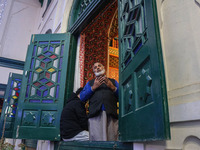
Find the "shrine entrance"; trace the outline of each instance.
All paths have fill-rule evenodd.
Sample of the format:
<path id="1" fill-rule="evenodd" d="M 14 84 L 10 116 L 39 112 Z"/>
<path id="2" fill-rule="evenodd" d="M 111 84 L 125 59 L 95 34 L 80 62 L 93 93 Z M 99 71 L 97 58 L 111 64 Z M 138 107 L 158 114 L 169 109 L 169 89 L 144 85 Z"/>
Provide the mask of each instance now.
<path id="1" fill-rule="evenodd" d="M 106 73 L 109 78 L 113 78 L 117 80 L 119 83 L 119 68 L 118 70 L 119 64 L 118 66 L 119 62 L 118 39 L 118 16 L 117 1 L 113 1 L 115 2 L 110 3 L 93 19 L 81 33 L 80 36 L 80 54 L 79 58 L 81 75 L 80 76 L 80 86 L 84 86 L 88 81 L 94 78 L 92 67 L 95 62 L 99 62 L 103 64 L 104 65 L 106 69 Z"/>

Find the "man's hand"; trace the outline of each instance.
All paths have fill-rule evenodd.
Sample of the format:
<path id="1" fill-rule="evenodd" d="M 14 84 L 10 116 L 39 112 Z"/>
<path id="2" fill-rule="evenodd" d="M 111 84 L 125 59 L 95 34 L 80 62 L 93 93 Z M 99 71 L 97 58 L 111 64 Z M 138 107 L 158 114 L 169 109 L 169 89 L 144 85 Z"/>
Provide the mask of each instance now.
<path id="1" fill-rule="evenodd" d="M 117 89 L 109 79 L 105 76 L 100 76 L 96 78 L 92 87 L 92 90 L 95 91 L 101 84 L 105 83 L 107 86 L 108 87 L 109 87 L 114 93 Z"/>
<path id="2" fill-rule="evenodd" d="M 104 80 L 106 85 L 107 85 L 114 93 L 117 89 L 109 79 L 105 76 L 104 75 Z"/>
<path id="3" fill-rule="evenodd" d="M 103 80 L 105 80 L 103 76 L 98 76 L 100 77 L 95 78 L 94 83 L 92 87 L 92 90 L 94 91 L 102 84 L 106 82 Z"/>

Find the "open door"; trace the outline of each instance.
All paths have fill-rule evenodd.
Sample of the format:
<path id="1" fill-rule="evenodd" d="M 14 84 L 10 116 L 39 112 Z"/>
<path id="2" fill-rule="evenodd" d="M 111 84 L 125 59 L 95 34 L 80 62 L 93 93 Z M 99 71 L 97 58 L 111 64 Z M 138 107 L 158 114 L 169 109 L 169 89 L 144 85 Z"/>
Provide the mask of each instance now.
<path id="1" fill-rule="evenodd" d="M 60 139 L 60 133 L 59 129 L 61 112 L 64 104 L 65 89 L 67 82 L 66 84 L 67 75 L 70 41 L 70 35 L 65 33 L 66 34 L 43 34 L 33 35 L 28 49 L 23 76 L 21 90 L 17 112 L 15 121 L 14 136 L 21 139 L 33 139 L 50 140 L 55 141 Z"/>
<path id="2" fill-rule="evenodd" d="M 158 140 L 170 139 L 170 134 L 168 113 L 167 98 L 165 83 L 164 70 L 162 56 L 161 43 L 159 35 L 159 30 L 156 9 L 156 0 L 118 0 L 119 35 L 119 56 L 120 61 L 119 65 L 120 101 L 119 136 L 120 141 L 135 141 Z"/>
<path id="3" fill-rule="evenodd" d="M 0 128 L 0 134 L 1 138 L 2 136 L 6 138 L 13 138 L 13 132 L 15 119 L 17 107 L 18 106 L 18 102 L 21 89 L 22 75 L 13 73 L 10 73 L 9 76 L 6 91 L 5 93 L 3 106 L 1 115 Z"/>

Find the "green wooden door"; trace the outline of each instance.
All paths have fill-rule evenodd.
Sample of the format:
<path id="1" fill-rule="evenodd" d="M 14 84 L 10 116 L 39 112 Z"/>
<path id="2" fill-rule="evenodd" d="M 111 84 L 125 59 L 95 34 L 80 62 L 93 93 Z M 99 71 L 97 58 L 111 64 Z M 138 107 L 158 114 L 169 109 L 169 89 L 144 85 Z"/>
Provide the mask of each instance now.
<path id="1" fill-rule="evenodd" d="M 43 35 L 39 35 L 33 35 L 28 49 L 23 76 L 22 86 L 15 124 L 15 128 L 14 132 L 16 138 L 25 139 L 32 139 L 55 140 L 59 140 L 60 136 L 59 131 L 60 117 L 64 102 L 67 69 L 68 65 L 70 34 L 47 34 Z"/>
<path id="2" fill-rule="evenodd" d="M 119 138 L 122 141 L 138 141 L 167 139 L 170 138 L 167 99 L 163 63 L 161 46 L 157 16 L 156 11 L 156 0 L 118 0 L 119 16 L 119 30 L 120 70 L 120 101 Z"/>
<path id="3" fill-rule="evenodd" d="M 5 93 L 3 106 L 1 115 L 0 128 L 0 135 L 7 138 L 12 138 L 13 136 L 13 132 L 15 119 L 18 102 L 19 97 L 21 89 L 21 87 L 22 75 L 13 73 L 10 73 L 9 76 L 6 91 Z"/>

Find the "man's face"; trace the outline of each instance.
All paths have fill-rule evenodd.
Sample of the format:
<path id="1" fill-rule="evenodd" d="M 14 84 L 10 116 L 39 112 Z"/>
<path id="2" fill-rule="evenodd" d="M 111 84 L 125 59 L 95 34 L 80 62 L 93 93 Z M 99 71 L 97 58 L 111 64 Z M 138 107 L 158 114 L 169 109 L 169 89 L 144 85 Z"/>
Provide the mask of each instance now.
<path id="1" fill-rule="evenodd" d="M 99 76 L 104 74 L 105 72 L 104 66 L 100 63 L 95 63 L 93 67 L 93 71 L 96 76 Z"/>

